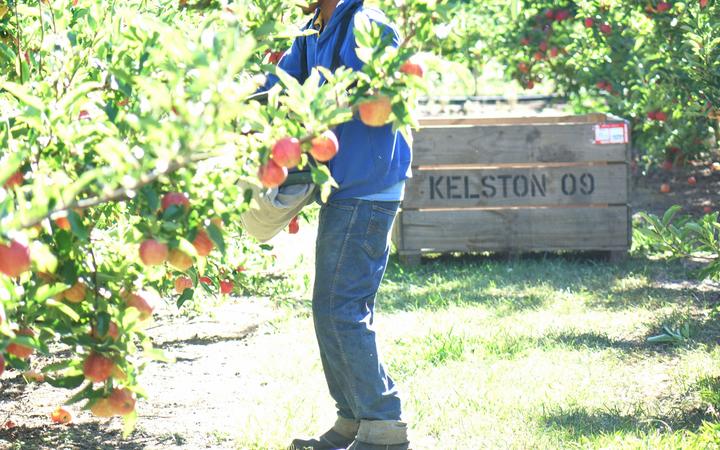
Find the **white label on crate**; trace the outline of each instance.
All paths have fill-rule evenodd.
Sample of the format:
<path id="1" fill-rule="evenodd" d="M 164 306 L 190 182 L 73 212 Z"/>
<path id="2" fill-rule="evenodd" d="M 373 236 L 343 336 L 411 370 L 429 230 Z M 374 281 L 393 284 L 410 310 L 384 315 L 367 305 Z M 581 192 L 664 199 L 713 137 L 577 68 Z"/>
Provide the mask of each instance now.
<path id="1" fill-rule="evenodd" d="M 605 124 L 599 124 L 595 126 L 595 144 L 605 145 L 612 144 L 627 144 L 629 140 L 628 137 L 628 128 L 626 123 L 607 123 Z"/>

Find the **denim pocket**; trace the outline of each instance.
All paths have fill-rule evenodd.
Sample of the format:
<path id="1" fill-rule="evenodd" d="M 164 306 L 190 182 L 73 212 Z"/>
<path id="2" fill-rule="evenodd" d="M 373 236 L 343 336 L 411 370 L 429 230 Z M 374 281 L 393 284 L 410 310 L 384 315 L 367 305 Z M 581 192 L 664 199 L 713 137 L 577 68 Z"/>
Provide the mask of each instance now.
<path id="1" fill-rule="evenodd" d="M 390 207 L 384 207 L 377 204 L 372 205 L 368 224 L 362 245 L 363 248 L 371 258 L 376 259 L 380 258 L 385 254 L 388 249 L 389 243 L 389 234 L 400 202 L 386 202 Z"/>

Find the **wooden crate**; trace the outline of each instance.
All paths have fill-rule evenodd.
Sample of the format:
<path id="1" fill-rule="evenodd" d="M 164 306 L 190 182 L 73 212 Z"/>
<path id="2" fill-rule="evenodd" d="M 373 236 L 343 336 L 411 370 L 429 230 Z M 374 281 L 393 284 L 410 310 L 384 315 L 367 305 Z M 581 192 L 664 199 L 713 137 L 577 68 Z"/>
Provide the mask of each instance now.
<path id="1" fill-rule="evenodd" d="M 611 258 L 623 258 L 632 243 L 629 198 L 629 124 L 624 120 L 600 114 L 582 116 L 542 117 L 431 119 L 422 120 L 413 145 L 413 178 L 407 181 L 405 198 L 393 232 L 393 240 L 404 263 L 416 263 L 425 252 L 467 252 L 490 251 L 513 253 L 529 251 L 578 250 L 597 250 L 607 252 Z"/>

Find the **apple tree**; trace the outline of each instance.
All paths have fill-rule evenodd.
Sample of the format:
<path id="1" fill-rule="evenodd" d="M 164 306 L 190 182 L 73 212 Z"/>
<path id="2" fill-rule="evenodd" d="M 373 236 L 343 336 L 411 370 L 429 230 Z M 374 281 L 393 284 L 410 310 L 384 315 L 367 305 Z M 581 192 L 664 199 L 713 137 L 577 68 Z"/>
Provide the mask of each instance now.
<path id="1" fill-rule="evenodd" d="M 243 236 L 237 217 L 250 206 L 252 191 L 240 186 L 277 186 L 291 167 L 308 168 L 326 198 L 334 183 L 324 162 L 340 150 L 331 129 L 357 115 L 372 126 L 390 123 L 404 133 L 415 124 L 412 112 L 417 93 L 424 89 L 423 68 L 411 57 L 419 51 L 418 41 L 432 26 L 417 11 L 445 11 L 430 1 L 394 6 L 393 14 L 402 15 L 404 40 L 399 48 L 391 47 L 378 25 L 359 19 L 356 34 L 359 55 L 366 64 L 362 72 L 315 70 L 302 85 L 272 64 L 300 31 L 303 20 L 295 3 L 279 0 L 189 1 L 18 0 L 0 3 L 0 227 L 0 369 L 29 370 L 34 354 L 54 356 L 37 377 L 56 387 L 74 390 L 68 403 L 80 402 L 99 417 L 122 415 L 129 430 L 136 419 L 135 401 L 146 395 L 137 379 L 147 362 L 165 356 L 153 347 L 148 327 L 155 309 L 169 299 L 178 307 L 192 300 L 200 289 L 229 293 L 243 278 L 242 267 L 261 257 L 265 247 Z M 249 98 L 273 71 L 281 80 L 264 104 Z"/>

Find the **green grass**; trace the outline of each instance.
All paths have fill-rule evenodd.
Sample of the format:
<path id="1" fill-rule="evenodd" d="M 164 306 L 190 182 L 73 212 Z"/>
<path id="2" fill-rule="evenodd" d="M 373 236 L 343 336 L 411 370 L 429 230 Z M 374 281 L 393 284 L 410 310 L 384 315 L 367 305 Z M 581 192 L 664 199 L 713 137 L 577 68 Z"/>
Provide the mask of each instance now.
<path id="1" fill-rule="evenodd" d="M 484 257 L 438 257 L 412 269 L 392 261 L 378 299 L 377 329 L 380 347 L 392 375 L 400 385 L 414 449 L 537 449 L 580 448 L 695 449 L 720 448 L 720 429 L 712 412 L 717 408 L 720 371 L 720 350 L 717 344 L 720 328 L 713 312 L 720 292 L 716 287 L 690 282 L 683 264 L 634 259 L 621 264 L 607 264 L 585 257 L 539 255 L 508 261 Z M 305 300 L 269 333 L 256 337 L 259 358 L 249 368 L 255 376 L 271 381 L 259 391 L 250 391 L 239 407 L 247 409 L 248 419 L 234 434 L 236 447 L 252 449 L 283 448 L 293 436 L 322 431 L 333 421 L 334 409 L 326 390 Z M 691 337 L 670 345 L 649 344 L 645 339 L 660 332 L 663 324 L 677 325 L 689 321 L 692 325 Z"/>

